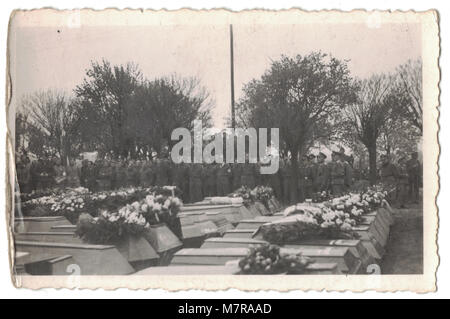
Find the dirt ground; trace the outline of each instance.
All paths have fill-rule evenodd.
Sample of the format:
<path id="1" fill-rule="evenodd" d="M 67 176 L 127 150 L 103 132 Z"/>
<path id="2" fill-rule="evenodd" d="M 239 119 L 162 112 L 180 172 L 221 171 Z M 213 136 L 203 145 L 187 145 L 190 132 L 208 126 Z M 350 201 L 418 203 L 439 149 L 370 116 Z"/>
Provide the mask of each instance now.
<path id="1" fill-rule="evenodd" d="M 380 265 L 382 274 L 419 274 L 423 273 L 423 213 L 422 204 L 410 205 L 405 209 L 396 209 L 395 218 L 395 224 L 391 227 L 390 236 L 386 248 L 386 253 Z"/>

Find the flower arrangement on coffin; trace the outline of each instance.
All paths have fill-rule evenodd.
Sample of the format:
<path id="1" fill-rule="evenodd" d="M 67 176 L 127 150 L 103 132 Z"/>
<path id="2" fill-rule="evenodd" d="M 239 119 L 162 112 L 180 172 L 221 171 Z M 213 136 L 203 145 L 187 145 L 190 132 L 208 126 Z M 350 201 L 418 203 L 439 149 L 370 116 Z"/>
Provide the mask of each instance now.
<path id="1" fill-rule="evenodd" d="M 296 204 L 285 209 L 284 214 L 286 217 L 280 220 L 262 225 L 258 230 L 264 239 L 271 243 L 280 244 L 296 243 L 306 239 L 313 239 L 317 238 L 326 239 L 351 239 L 359 237 L 351 228 L 356 225 L 356 220 L 353 219 L 350 214 L 340 210 L 336 211 L 329 207 L 323 204 L 319 204 L 314 206 L 306 204 Z"/>
<path id="2" fill-rule="evenodd" d="M 128 205 L 125 207 L 121 208 L 118 212 L 112 213 L 104 211 L 97 217 L 93 217 L 88 214 L 81 214 L 77 226 L 76 233 L 82 240 L 91 244 L 117 244 L 123 241 L 128 236 L 138 236 L 142 235 L 144 231 L 148 229 L 149 225 L 143 216 L 137 213 Z"/>
<path id="3" fill-rule="evenodd" d="M 111 211 L 117 208 L 132 202 L 140 200 L 150 193 L 152 189 L 138 188 L 130 188 L 92 193 L 85 188 L 69 189 L 65 192 L 58 195 L 49 196 L 33 199 L 22 204 L 22 210 L 26 216 L 36 216 L 37 212 L 41 216 L 63 215 L 72 222 L 76 223 L 80 214 L 87 212 L 94 216 L 98 216 L 99 212 L 104 210 Z M 48 212 L 45 214 L 42 212 Z"/>
<path id="4" fill-rule="evenodd" d="M 242 186 L 236 190 L 232 193 L 227 196 L 234 198 L 239 197 L 241 197 L 242 198 L 244 203 L 247 204 L 252 202 L 253 200 L 253 196 L 252 198 L 251 191 L 252 191 L 249 187 L 245 186 Z"/>
<path id="5" fill-rule="evenodd" d="M 322 192 L 317 192 L 312 195 L 312 201 L 315 203 L 319 203 L 327 201 L 331 199 L 332 197 L 330 192 L 328 191 L 320 191 Z"/>
<path id="6" fill-rule="evenodd" d="M 323 203 L 323 205 L 330 208 L 334 211 L 342 211 L 347 214 L 358 223 L 362 221 L 363 214 L 370 212 L 370 205 L 366 200 L 362 199 L 362 195 L 358 194 L 350 194 L 334 198 L 331 200 Z"/>
<path id="7" fill-rule="evenodd" d="M 177 215 L 182 205 L 181 201 L 178 197 L 151 194 L 139 201 L 135 201 L 122 207 L 118 210 L 114 212 L 104 210 L 98 217 L 93 217 L 87 214 L 82 214 L 77 224 L 77 234 L 84 240 L 93 244 L 114 244 L 119 242 L 126 236 L 138 236 L 143 234 L 151 225 L 155 225 L 161 223 L 166 223 L 168 227 L 172 229 L 176 227 Z"/>
<path id="8" fill-rule="evenodd" d="M 174 186 L 153 186 L 147 189 L 148 193 L 152 193 L 156 195 L 172 196 L 175 197 L 181 198 L 182 192 L 178 187 Z"/>
<path id="9" fill-rule="evenodd" d="M 372 188 L 369 188 L 368 190 L 361 194 L 361 197 L 363 201 L 367 202 L 371 209 L 373 210 L 377 209 L 381 207 L 383 202 L 387 198 L 390 191 L 391 190 L 380 189 L 376 187 Z"/>
<path id="10" fill-rule="evenodd" d="M 301 274 L 305 272 L 306 267 L 314 261 L 307 257 L 300 254 L 284 254 L 280 252 L 280 247 L 273 245 L 265 244 L 267 245 L 255 245 L 250 246 L 248 254 L 238 262 L 241 270 L 240 274 L 278 274 L 282 273 L 295 274 Z"/>
<path id="11" fill-rule="evenodd" d="M 170 224 L 170 223 L 177 215 L 182 205 L 182 201 L 178 197 L 159 195 L 151 194 L 153 195 L 147 195 L 145 199 L 141 201 L 138 205 L 140 205 L 141 212 L 145 219 L 151 224 L 157 224 L 163 222 Z"/>
<path id="12" fill-rule="evenodd" d="M 274 193 L 272 187 L 257 185 L 250 193 L 254 200 L 257 200 L 261 202 L 269 209 L 269 201 L 273 196 Z"/>

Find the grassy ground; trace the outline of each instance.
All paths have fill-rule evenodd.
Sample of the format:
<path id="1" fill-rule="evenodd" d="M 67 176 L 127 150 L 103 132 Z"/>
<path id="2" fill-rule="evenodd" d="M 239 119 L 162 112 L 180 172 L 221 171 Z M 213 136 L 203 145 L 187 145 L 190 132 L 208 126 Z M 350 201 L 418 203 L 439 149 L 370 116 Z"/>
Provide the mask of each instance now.
<path id="1" fill-rule="evenodd" d="M 395 223 L 391 228 L 389 240 L 386 247 L 386 253 L 380 265 L 382 274 L 421 274 L 423 271 L 423 212 L 421 203 L 413 205 L 408 205 L 408 209 L 396 209 L 395 218 Z"/>

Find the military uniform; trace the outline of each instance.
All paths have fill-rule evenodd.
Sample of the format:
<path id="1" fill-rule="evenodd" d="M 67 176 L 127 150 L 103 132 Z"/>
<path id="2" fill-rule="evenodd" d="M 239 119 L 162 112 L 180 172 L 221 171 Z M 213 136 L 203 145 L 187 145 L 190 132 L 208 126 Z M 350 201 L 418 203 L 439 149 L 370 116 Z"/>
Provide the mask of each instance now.
<path id="1" fill-rule="evenodd" d="M 66 176 L 66 171 L 64 166 L 62 165 L 56 165 L 55 167 L 54 165 L 55 178 L 55 182 L 57 186 L 61 188 L 65 188 L 66 186 L 67 179 Z"/>
<path id="2" fill-rule="evenodd" d="M 337 196 L 341 195 L 345 192 L 345 188 L 346 170 L 345 165 L 341 160 L 337 160 L 329 163 L 330 181 L 331 190 L 332 194 Z"/>
<path id="3" fill-rule="evenodd" d="M 216 174 L 217 168 L 216 164 L 210 163 L 212 164 L 205 164 L 202 166 L 203 170 L 202 169 L 203 181 L 202 185 L 203 189 L 203 196 L 206 197 L 211 197 L 216 196 L 217 192 L 216 187 Z"/>
<path id="4" fill-rule="evenodd" d="M 304 178 L 305 199 L 312 199 L 312 198 L 314 191 L 314 181 L 316 177 L 316 165 L 313 163 L 307 163 L 305 167 Z"/>
<path id="5" fill-rule="evenodd" d="M 347 191 L 348 192 L 350 190 L 353 183 L 353 167 L 346 161 L 345 163 L 344 161 L 345 169 L 345 191 Z"/>
<path id="6" fill-rule="evenodd" d="M 43 161 L 41 165 L 39 170 L 38 183 L 38 188 L 42 189 L 46 189 L 54 186 L 55 184 L 54 178 L 55 176 L 55 172 L 54 167 L 52 162 L 48 160 L 44 161 Z"/>
<path id="7" fill-rule="evenodd" d="M 297 169 L 297 178 L 296 182 L 297 188 L 297 201 L 300 202 L 304 202 L 306 196 L 305 183 L 306 169 L 305 164 L 301 163 L 300 163 Z M 292 177 L 293 179 L 296 177 Z"/>
<path id="8" fill-rule="evenodd" d="M 22 193 L 26 193 L 30 192 L 31 180 L 30 167 L 29 163 L 21 162 L 17 164 L 17 180 L 20 188 L 20 192 Z"/>
<path id="9" fill-rule="evenodd" d="M 98 166 L 91 162 L 88 162 L 88 164 L 85 171 L 86 177 L 86 187 L 91 191 L 97 191 L 98 189 L 97 179 L 98 171 Z"/>
<path id="10" fill-rule="evenodd" d="M 292 165 L 289 163 L 283 163 L 280 168 L 280 174 L 282 178 L 283 198 L 283 202 L 286 204 L 290 204 L 296 202 L 296 189 L 297 189 L 294 184 L 295 183 Z"/>
<path id="11" fill-rule="evenodd" d="M 397 172 L 398 176 L 397 187 L 397 199 L 400 206 L 400 207 L 404 207 L 408 200 L 408 173 L 407 169 L 405 165 L 401 165 L 399 164 Z"/>
<path id="12" fill-rule="evenodd" d="M 232 170 L 230 165 L 225 163 L 223 163 L 218 167 L 216 172 L 217 180 L 217 195 L 220 196 L 225 196 L 231 193 L 232 192 L 231 188 L 231 184 L 230 182 L 232 175 Z"/>
<path id="13" fill-rule="evenodd" d="M 110 162 L 105 160 L 97 163 L 98 175 L 97 182 L 98 190 L 102 191 L 109 190 L 112 188 L 113 173 L 113 168 Z"/>
<path id="14" fill-rule="evenodd" d="M 66 167 L 67 181 L 67 186 L 70 187 L 75 188 L 80 186 L 80 180 L 79 171 L 78 167 L 74 164 L 75 165 L 70 165 L 70 164 Z"/>
<path id="15" fill-rule="evenodd" d="M 123 160 L 117 162 L 115 168 L 115 188 L 117 188 L 118 189 L 126 186 L 128 181 L 127 180 L 127 166 L 125 161 Z"/>
<path id="16" fill-rule="evenodd" d="M 395 165 L 391 163 L 383 163 L 380 169 L 380 174 L 381 180 L 382 182 L 387 184 L 394 185 L 397 183 L 397 178 L 398 174 L 397 169 Z"/>
<path id="17" fill-rule="evenodd" d="M 241 172 L 242 168 L 241 165 L 243 164 L 235 163 L 231 165 L 232 173 L 232 180 L 231 184 L 232 189 L 231 192 L 232 192 L 238 189 L 242 186 L 241 183 Z"/>
<path id="18" fill-rule="evenodd" d="M 189 180 L 186 166 L 183 162 L 179 164 L 175 164 L 171 165 L 171 179 L 172 185 L 177 187 L 181 192 L 182 194 L 181 196 L 184 202 L 188 200 L 187 194 L 188 196 Z"/>
<path id="19" fill-rule="evenodd" d="M 318 163 L 317 166 L 316 173 L 314 181 L 314 187 L 316 192 L 320 192 L 327 191 L 329 186 L 329 177 L 330 175 L 329 170 L 329 166 L 325 163 Z"/>
<path id="20" fill-rule="evenodd" d="M 255 165 L 250 163 L 244 163 L 243 165 L 242 163 L 241 178 L 241 185 L 244 186 L 248 187 L 252 190 L 256 185 L 256 176 Z"/>
<path id="21" fill-rule="evenodd" d="M 166 186 L 170 184 L 169 181 L 170 173 L 169 164 L 168 160 L 164 159 L 157 159 L 156 163 L 155 172 L 155 185 L 160 186 Z"/>
<path id="22" fill-rule="evenodd" d="M 416 159 L 410 159 L 406 164 L 408 176 L 409 191 L 409 195 L 410 195 L 412 199 L 417 201 L 419 198 L 419 191 L 421 176 L 421 166 L 420 162 Z"/>
<path id="23" fill-rule="evenodd" d="M 202 188 L 202 168 L 200 164 L 194 163 L 189 168 L 189 199 L 190 203 L 200 201 L 203 199 Z"/>
<path id="24" fill-rule="evenodd" d="M 279 172 L 277 172 L 273 174 L 266 174 L 268 181 L 268 186 L 270 186 L 273 190 L 275 198 L 280 199 L 282 198 L 281 180 L 280 177 Z"/>
<path id="25" fill-rule="evenodd" d="M 140 177 L 141 175 L 141 186 L 146 188 L 154 185 L 155 174 L 152 162 L 148 161 L 141 166 Z"/>

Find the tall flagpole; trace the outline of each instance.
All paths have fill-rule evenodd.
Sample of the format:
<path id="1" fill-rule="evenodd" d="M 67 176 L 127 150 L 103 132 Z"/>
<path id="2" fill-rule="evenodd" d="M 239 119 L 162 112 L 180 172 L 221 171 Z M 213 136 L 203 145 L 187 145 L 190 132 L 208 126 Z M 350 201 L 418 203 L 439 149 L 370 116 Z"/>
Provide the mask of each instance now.
<path id="1" fill-rule="evenodd" d="M 231 124 L 232 128 L 235 128 L 235 105 L 234 86 L 234 62 L 233 41 L 233 29 L 231 23 L 230 25 L 230 58 L 231 78 Z"/>

